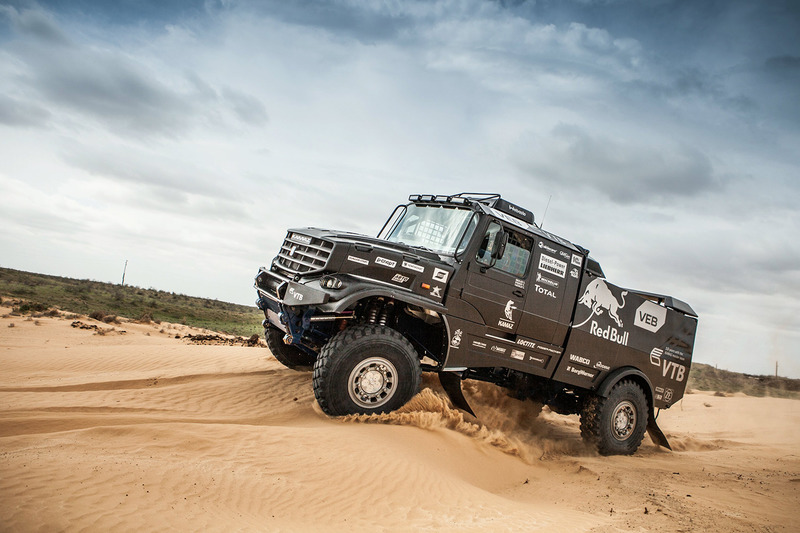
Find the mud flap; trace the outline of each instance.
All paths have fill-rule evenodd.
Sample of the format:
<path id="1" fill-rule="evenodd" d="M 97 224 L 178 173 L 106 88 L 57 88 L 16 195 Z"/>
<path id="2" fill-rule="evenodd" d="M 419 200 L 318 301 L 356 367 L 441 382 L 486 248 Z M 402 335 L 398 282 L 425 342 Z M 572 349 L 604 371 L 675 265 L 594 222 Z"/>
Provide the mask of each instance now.
<path id="1" fill-rule="evenodd" d="M 456 408 L 464 411 L 477 418 L 464 396 L 461 386 L 462 379 L 460 375 L 454 372 L 439 372 L 438 374 L 441 385 L 452 403 Z"/>
<path id="2" fill-rule="evenodd" d="M 654 414 L 652 411 L 648 419 L 647 430 L 648 434 L 653 442 L 657 445 L 664 447 L 672 451 L 672 449 L 668 442 L 666 437 L 657 425 Z"/>

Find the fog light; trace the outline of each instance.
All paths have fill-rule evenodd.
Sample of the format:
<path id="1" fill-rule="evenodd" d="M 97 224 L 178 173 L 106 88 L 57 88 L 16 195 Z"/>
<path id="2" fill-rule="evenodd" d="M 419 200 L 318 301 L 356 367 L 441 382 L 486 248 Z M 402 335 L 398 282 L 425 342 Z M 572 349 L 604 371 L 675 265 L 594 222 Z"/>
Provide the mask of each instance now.
<path id="1" fill-rule="evenodd" d="M 332 289 L 334 290 L 339 289 L 343 286 L 343 282 L 338 278 L 329 276 L 330 277 L 323 277 L 320 281 L 320 286 L 323 288 Z"/>

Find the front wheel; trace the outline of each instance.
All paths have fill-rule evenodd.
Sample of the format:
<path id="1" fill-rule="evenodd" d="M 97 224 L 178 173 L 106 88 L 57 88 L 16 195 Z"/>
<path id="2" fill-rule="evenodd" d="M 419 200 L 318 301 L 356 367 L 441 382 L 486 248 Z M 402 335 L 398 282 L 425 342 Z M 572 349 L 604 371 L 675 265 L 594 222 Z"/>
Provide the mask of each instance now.
<path id="1" fill-rule="evenodd" d="M 315 361 L 315 357 L 303 351 L 295 346 L 287 345 L 283 342 L 284 333 L 276 327 L 268 326 L 265 331 L 265 335 L 268 347 L 273 356 L 282 364 L 291 369 L 299 371 L 311 371 Z"/>
<path id="2" fill-rule="evenodd" d="M 581 433 L 584 440 L 596 446 L 600 455 L 631 455 L 637 450 L 641 443 L 646 429 L 648 416 L 648 403 L 642 388 L 633 381 L 625 380 L 615 385 L 607 397 L 593 396 L 586 401 L 581 412 Z"/>
<path id="3" fill-rule="evenodd" d="M 385 326 L 354 326 L 337 334 L 323 347 L 314 365 L 313 382 L 315 396 L 322 410 L 329 415 L 368 414 L 389 412 L 402 406 L 418 392 L 421 378 L 421 370 L 416 351 L 407 339 L 398 332 Z"/>

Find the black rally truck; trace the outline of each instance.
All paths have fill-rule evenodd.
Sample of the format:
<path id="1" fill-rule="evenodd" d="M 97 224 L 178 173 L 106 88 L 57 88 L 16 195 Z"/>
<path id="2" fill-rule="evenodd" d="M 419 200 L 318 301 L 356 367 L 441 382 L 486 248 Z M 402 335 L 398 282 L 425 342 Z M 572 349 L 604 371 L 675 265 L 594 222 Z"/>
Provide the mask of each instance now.
<path id="1" fill-rule="evenodd" d="M 403 405 L 418 391 L 422 370 L 436 372 L 454 406 L 472 413 L 460 387 L 462 379 L 484 380 L 501 386 L 520 399 L 530 398 L 561 414 L 580 414 L 582 438 L 596 445 L 600 454 L 633 454 L 647 430 L 656 444 L 670 447 L 655 421 L 656 410 L 668 408 L 684 396 L 691 359 L 698 316 L 688 304 L 669 296 L 619 288 L 607 281 L 599 264 L 581 247 L 537 227 L 532 213 L 493 194 L 463 193 L 451 196 L 411 195 L 408 203 L 397 207 L 376 238 L 352 233 L 314 228 L 290 229 L 276 258 L 256 275 L 257 306 L 265 312 L 265 336 L 272 354 L 287 367 L 313 371 L 313 391 L 322 410 L 331 415 L 389 412 Z"/>

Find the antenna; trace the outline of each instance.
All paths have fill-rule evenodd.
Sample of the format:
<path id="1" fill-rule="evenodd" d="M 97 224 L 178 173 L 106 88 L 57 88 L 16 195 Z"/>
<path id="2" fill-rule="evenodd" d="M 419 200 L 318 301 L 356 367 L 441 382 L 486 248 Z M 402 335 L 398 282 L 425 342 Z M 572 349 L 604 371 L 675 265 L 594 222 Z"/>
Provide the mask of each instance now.
<path id="1" fill-rule="evenodd" d="M 543 226 L 546 215 L 549 208 L 550 202 L 552 198 L 552 195 L 550 195 L 548 201 L 544 214 L 540 223 L 539 226 L 540 229 L 543 229 Z"/>

